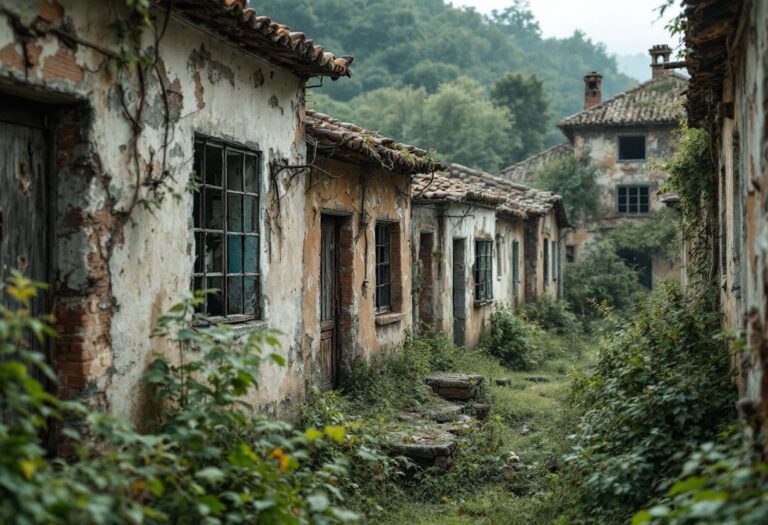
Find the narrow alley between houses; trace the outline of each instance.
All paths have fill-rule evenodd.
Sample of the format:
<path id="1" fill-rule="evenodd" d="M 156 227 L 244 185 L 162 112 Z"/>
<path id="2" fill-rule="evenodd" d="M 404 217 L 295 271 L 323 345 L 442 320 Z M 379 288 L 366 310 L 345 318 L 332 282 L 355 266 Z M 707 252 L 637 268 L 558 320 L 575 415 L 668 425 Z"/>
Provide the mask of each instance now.
<path id="1" fill-rule="evenodd" d="M 0 0 L 0 525 L 329 525 L 341 523 L 535 525 L 765 525 L 768 521 L 768 53 L 768 0 L 581 0 L 482 0 L 269 0 Z"/>

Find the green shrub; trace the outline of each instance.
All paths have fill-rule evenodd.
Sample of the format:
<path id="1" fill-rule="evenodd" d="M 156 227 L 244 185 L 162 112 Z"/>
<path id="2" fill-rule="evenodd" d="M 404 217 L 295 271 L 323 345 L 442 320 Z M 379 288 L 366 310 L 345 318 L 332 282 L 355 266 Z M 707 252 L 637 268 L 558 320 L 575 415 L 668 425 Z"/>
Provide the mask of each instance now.
<path id="1" fill-rule="evenodd" d="M 575 315 L 570 310 L 569 304 L 565 301 L 552 299 L 546 295 L 537 299 L 535 303 L 525 305 L 522 309 L 522 313 L 525 318 L 532 321 L 545 330 L 558 335 L 573 335 L 577 334 L 581 331 L 581 327 Z"/>
<path id="2" fill-rule="evenodd" d="M 29 316 L 29 303 L 36 293 L 35 284 L 16 274 L 5 291 L 20 304 L 16 311 L 0 307 L 0 523 L 12 525 L 53 524 L 104 525 L 176 523 L 322 524 L 348 522 L 358 516 L 340 507 L 345 494 L 355 494 L 356 486 L 349 474 L 367 468 L 388 470 L 390 464 L 356 424 L 329 425 L 299 433 L 288 425 L 253 416 L 243 397 L 258 384 L 262 348 L 277 344 L 269 332 L 238 332 L 225 326 L 197 327 L 194 312 L 202 298 L 191 298 L 171 309 L 161 320 L 155 335 L 171 342 L 179 349 L 176 362 L 161 356 L 151 363 L 148 375 L 162 409 L 152 434 L 139 434 L 127 423 L 100 413 L 88 414 L 83 406 L 63 403 L 47 393 L 33 375 L 36 369 L 55 380 L 42 355 L 29 346 L 29 341 L 54 334 L 45 321 Z M 45 428 L 48 418 L 59 419 L 66 410 L 83 417 L 87 440 L 70 429 L 64 429 L 78 461 L 47 460 L 38 442 L 38 431 Z M 279 355 L 267 354 L 270 359 L 281 362 Z"/>
<path id="3" fill-rule="evenodd" d="M 617 255 L 615 247 L 611 242 L 602 241 L 591 247 L 586 257 L 566 266 L 564 281 L 565 298 L 574 312 L 579 316 L 586 319 L 598 317 L 599 313 L 592 305 L 596 303 L 601 303 L 618 310 L 623 310 L 632 304 L 643 290 L 639 282 L 637 272 L 625 264 L 623 260 Z"/>
<path id="4" fill-rule="evenodd" d="M 742 525 L 763 525 L 768 517 L 768 464 L 761 460 L 758 454 L 744 447 L 741 434 L 735 433 L 727 443 L 708 443 L 703 445 L 686 460 L 681 476 L 672 485 L 664 499 L 654 506 L 635 515 L 632 525 L 705 525 L 737 524 Z"/>
<path id="5" fill-rule="evenodd" d="M 736 397 L 729 370 L 729 355 L 723 341 L 713 336 L 719 326 L 720 316 L 701 306 L 696 298 L 683 295 L 678 287 L 668 284 L 647 297 L 629 322 L 602 337 L 600 354 L 592 372 L 575 385 L 575 393 L 586 411 L 574 436 L 573 453 L 567 458 L 573 483 L 577 488 L 578 514 L 591 517 L 589 523 L 619 523 L 662 494 L 664 481 L 680 470 L 683 458 L 701 443 L 711 439 L 735 418 L 734 407 Z"/>
<path id="6" fill-rule="evenodd" d="M 503 365 L 513 370 L 532 370 L 542 363 L 546 356 L 541 341 L 543 337 L 542 330 L 534 325 L 517 316 L 512 308 L 504 304 L 497 304 L 491 316 L 491 332 L 481 340 L 480 346 L 483 351 L 501 361 Z"/>

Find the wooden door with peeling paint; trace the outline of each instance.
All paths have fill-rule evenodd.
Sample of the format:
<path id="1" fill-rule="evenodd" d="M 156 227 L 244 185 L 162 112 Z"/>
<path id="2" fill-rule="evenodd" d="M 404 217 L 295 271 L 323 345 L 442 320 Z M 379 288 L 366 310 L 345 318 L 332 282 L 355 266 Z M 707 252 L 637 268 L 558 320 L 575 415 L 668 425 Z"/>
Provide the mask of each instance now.
<path id="1" fill-rule="evenodd" d="M 49 209 L 47 179 L 49 155 L 45 113 L 37 106 L 15 102 L 12 106 L 7 99 L 0 107 L 0 282 L 5 283 L 14 269 L 36 280 L 47 282 L 49 278 L 48 271 L 49 249 L 48 235 Z M 42 295 L 33 303 L 34 314 L 47 313 L 46 297 Z M 8 305 L 8 298 L 3 295 L 1 304 Z"/>
<path id="2" fill-rule="evenodd" d="M 11 309 L 19 308 L 4 292 L 4 286 L 13 269 L 22 272 L 26 277 L 45 282 L 49 281 L 49 207 L 48 170 L 49 158 L 47 120 L 45 114 L 39 107 L 26 104 L 0 94 L 0 190 L 0 285 L 0 304 Z M 32 301 L 32 314 L 38 316 L 49 313 L 50 307 L 47 294 L 42 292 Z M 41 344 L 29 335 L 30 346 L 44 353 L 50 363 L 50 345 Z M 51 452 L 54 440 L 53 432 L 41 431 L 41 444 Z M 45 375 L 39 370 L 30 370 L 34 377 L 52 391 L 53 386 Z M 0 408 L 0 420 L 4 416 Z"/>
<path id="3" fill-rule="evenodd" d="M 320 390 L 329 390 L 335 387 L 337 382 L 339 327 L 339 246 L 340 226 L 338 217 L 323 216 L 321 222 L 320 265 L 320 325 L 321 337 L 320 342 L 319 369 L 320 373 L 319 386 Z"/>

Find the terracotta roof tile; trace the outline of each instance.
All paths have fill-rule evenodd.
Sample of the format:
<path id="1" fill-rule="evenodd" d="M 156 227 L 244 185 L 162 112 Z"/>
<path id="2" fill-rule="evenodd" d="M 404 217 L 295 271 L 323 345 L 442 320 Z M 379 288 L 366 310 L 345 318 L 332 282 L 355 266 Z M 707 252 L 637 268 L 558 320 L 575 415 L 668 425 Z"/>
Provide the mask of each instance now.
<path id="1" fill-rule="evenodd" d="M 415 177 L 412 187 L 412 196 L 414 200 L 446 201 L 459 203 L 468 202 L 496 207 L 505 201 L 504 197 L 492 192 L 475 189 L 471 186 L 457 179 L 449 177 L 444 172 L 430 174 L 420 174 Z"/>
<path id="2" fill-rule="evenodd" d="M 230 38 L 243 48 L 263 55 L 271 61 L 288 67 L 301 77 L 328 76 L 334 80 L 352 75 L 349 67 L 353 60 L 350 56 L 336 57 L 300 32 L 292 32 L 288 26 L 272 21 L 269 17 L 257 14 L 255 9 L 247 7 L 247 0 L 174 0 L 173 9 L 178 10 L 195 23 L 208 27 Z M 154 0 L 158 4 L 167 4 L 170 0 Z"/>
<path id="3" fill-rule="evenodd" d="M 319 149 L 335 148 L 338 155 L 366 162 L 375 162 L 387 170 L 410 174 L 427 173 L 444 168 L 444 165 L 431 158 L 427 151 L 411 145 L 401 144 L 392 139 L 364 129 L 354 124 L 342 122 L 327 115 L 307 108 L 305 122 L 308 142 L 312 145 L 317 145 Z"/>
<path id="4" fill-rule="evenodd" d="M 558 216 L 558 221 L 562 227 L 568 225 L 562 197 L 551 192 L 535 189 L 482 171 L 476 170 L 457 164 L 451 164 L 449 173 L 450 177 L 460 180 L 478 189 L 492 192 L 504 198 L 504 202 L 499 206 L 499 211 L 521 218 L 526 218 L 547 215 L 554 207 Z"/>
<path id="5" fill-rule="evenodd" d="M 687 79 L 671 72 L 668 78 L 648 81 L 621 93 L 593 107 L 561 120 L 558 126 L 567 134 L 573 128 L 593 126 L 623 126 L 657 124 L 676 125 L 684 115 L 685 89 L 687 85 Z"/>
<path id="6" fill-rule="evenodd" d="M 532 174 L 541 166 L 551 161 L 561 159 L 574 154 L 573 145 L 569 142 L 565 142 L 546 149 L 524 160 L 509 166 L 503 170 L 500 175 L 505 178 L 521 183 L 528 182 Z"/>

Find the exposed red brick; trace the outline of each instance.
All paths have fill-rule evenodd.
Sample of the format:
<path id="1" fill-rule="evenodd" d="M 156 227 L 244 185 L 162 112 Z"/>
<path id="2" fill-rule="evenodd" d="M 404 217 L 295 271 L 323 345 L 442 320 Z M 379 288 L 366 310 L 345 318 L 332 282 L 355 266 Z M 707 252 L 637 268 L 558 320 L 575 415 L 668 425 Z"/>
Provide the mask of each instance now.
<path id="1" fill-rule="evenodd" d="M 10 43 L 0 49 L 0 63 L 9 68 L 23 71 L 25 68 L 24 59 L 21 53 L 17 49 L 15 43 Z"/>
<path id="2" fill-rule="evenodd" d="M 46 58 L 43 68 L 43 78 L 50 81 L 55 80 L 67 80 L 75 83 L 79 83 L 83 81 L 85 74 L 85 70 L 80 66 L 76 62 L 74 54 L 71 50 L 62 48 L 54 55 Z"/>
<path id="3" fill-rule="evenodd" d="M 58 1 L 41 0 L 38 13 L 38 17 L 46 22 L 51 23 L 55 22 L 63 18 L 64 14 L 64 8 Z"/>

